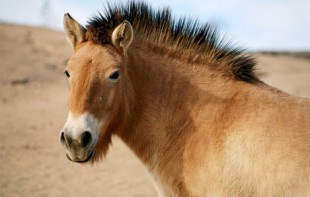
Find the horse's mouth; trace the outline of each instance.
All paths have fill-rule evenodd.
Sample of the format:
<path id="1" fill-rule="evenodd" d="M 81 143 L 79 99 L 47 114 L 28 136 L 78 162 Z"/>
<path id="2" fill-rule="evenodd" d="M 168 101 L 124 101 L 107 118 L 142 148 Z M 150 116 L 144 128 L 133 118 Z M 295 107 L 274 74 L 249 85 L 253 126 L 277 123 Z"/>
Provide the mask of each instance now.
<path id="1" fill-rule="evenodd" d="M 77 161 L 72 160 L 68 154 L 66 154 L 66 156 L 70 161 L 78 163 L 85 163 L 89 161 L 92 157 L 94 152 L 94 150 L 92 150 L 88 155 L 86 159 L 84 160 L 79 160 L 81 161 L 77 160 Z"/>

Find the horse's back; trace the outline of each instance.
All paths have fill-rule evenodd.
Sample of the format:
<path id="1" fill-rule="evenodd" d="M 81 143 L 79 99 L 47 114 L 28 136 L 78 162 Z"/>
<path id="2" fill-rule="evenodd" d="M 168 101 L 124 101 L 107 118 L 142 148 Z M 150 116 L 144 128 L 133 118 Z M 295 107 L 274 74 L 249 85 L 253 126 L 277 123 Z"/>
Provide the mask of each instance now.
<path id="1" fill-rule="evenodd" d="M 185 154 L 185 171 L 184 175 L 186 183 L 194 194 L 198 196 L 310 196 L 310 100 L 298 98 L 280 93 L 279 95 L 267 92 L 267 96 L 263 94 L 262 100 L 248 99 L 246 103 L 241 102 L 237 102 L 233 110 L 227 109 L 223 116 L 222 124 L 215 124 L 216 126 L 201 127 L 191 138 L 187 143 L 187 148 Z"/>

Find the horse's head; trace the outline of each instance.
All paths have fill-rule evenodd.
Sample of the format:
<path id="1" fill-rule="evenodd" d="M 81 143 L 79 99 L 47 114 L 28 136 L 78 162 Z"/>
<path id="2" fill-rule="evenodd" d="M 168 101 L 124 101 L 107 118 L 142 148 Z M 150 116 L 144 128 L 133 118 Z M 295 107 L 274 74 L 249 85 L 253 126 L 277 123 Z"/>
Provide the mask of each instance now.
<path id="1" fill-rule="evenodd" d="M 123 85 L 129 82 L 124 82 L 126 74 L 125 62 L 126 50 L 131 43 L 133 35 L 133 31 L 129 22 L 125 21 L 115 28 L 111 34 L 111 43 L 103 44 L 97 44 L 88 39 L 87 30 L 74 20 L 69 14 L 65 14 L 64 19 L 64 27 L 67 39 L 73 48 L 74 52 L 68 63 L 65 74 L 68 79 L 69 87 L 69 94 L 68 103 L 69 113 L 67 121 L 60 133 L 60 141 L 69 159 L 76 162 L 85 162 L 91 159 L 96 153 L 96 158 L 100 157 L 100 143 L 109 143 L 112 130 L 117 128 L 120 120 L 120 111 L 121 99 L 124 88 Z"/>

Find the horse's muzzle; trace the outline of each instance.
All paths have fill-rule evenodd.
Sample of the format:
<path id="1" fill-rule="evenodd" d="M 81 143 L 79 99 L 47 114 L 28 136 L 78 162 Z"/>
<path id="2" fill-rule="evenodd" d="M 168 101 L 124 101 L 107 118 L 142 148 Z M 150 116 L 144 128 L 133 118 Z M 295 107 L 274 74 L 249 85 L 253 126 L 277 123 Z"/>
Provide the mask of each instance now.
<path id="1" fill-rule="evenodd" d="M 90 160 L 93 154 L 96 145 L 98 140 L 98 133 L 96 132 L 98 128 L 98 122 L 91 114 L 87 113 L 83 114 L 79 116 L 73 116 L 69 113 L 68 119 L 63 129 L 61 130 L 59 138 L 60 138 L 60 142 L 64 149 L 69 160 L 76 162 L 86 162 Z"/>

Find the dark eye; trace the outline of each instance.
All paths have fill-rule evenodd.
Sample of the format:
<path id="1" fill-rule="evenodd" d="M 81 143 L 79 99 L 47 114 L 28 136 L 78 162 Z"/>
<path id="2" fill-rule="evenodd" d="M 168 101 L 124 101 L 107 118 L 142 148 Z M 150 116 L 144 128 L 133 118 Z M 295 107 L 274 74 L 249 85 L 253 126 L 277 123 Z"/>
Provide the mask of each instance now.
<path id="1" fill-rule="evenodd" d="M 70 73 L 66 70 L 65 72 L 64 70 L 64 73 L 67 77 L 68 79 L 70 77 Z"/>
<path id="2" fill-rule="evenodd" d="M 120 71 L 118 70 L 114 72 L 109 76 L 110 81 L 111 80 L 116 81 L 118 79 L 120 75 Z"/>

